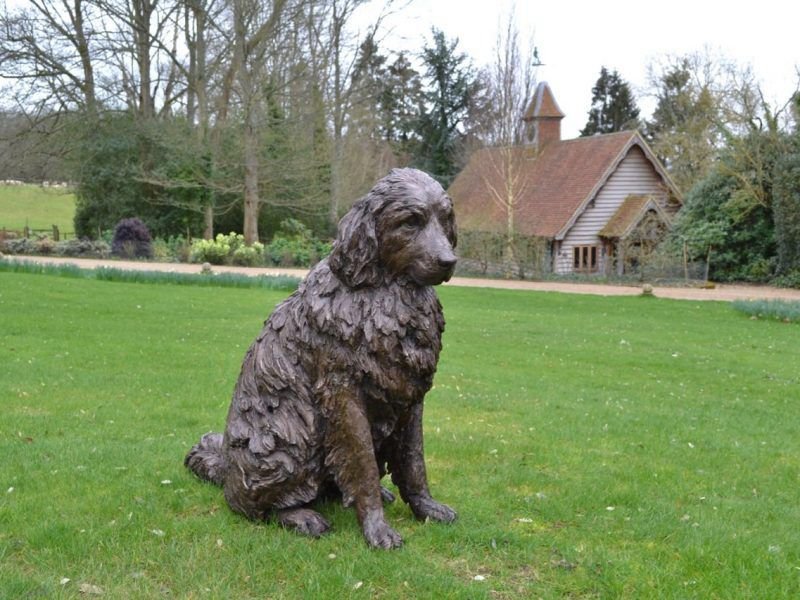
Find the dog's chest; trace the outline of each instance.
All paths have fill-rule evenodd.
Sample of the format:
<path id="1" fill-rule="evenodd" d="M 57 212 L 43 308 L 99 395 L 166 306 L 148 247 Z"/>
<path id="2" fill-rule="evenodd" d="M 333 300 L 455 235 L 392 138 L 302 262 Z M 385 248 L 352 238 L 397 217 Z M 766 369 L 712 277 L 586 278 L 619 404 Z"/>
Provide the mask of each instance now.
<path id="1" fill-rule="evenodd" d="M 342 360 L 351 364 L 370 386 L 400 400 L 409 401 L 420 398 L 430 387 L 441 347 L 441 335 L 445 325 L 440 304 L 432 288 L 425 288 L 390 285 L 353 292 L 341 289 L 318 302 L 312 311 L 314 324 L 322 331 L 343 346 L 336 351 L 344 353 Z"/>

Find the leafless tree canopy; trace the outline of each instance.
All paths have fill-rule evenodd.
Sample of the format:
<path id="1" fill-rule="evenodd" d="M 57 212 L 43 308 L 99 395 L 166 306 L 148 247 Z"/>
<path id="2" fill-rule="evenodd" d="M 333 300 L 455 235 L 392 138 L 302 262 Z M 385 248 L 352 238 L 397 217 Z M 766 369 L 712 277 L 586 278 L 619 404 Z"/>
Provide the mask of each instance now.
<path id="1" fill-rule="evenodd" d="M 396 8 L 390 0 L 372 20 L 356 26 L 353 19 L 369 0 L 32 0 L 25 7 L 0 13 L 0 83 L 4 91 L 1 109 L 28 122 L 27 131 L 52 131 L 68 116 L 79 116 L 84 125 L 117 113 L 132 115 L 141 122 L 181 119 L 189 125 L 192 140 L 165 140 L 183 154 L 191 151 L 206 156 L 207 170 L 194 173 L 191 181 L 177 180 L 154 168 L 140 174 L 149 186 L 168 190 L 202 188 L 210 191 L 194 208 L 206 213 L 207 235 L 212 232 L 214 215 L 227 209 L 220 196 L 235 193 L 243 199 L 246 236 L 249 242 L 258 239 L 258 215 L 262 205 L 287 206 L 298 212 L 327 214 L 334 223 L 347 206 L 343 196 L 353 197 L 352 178 L 341 175 L 356 153 L 382 159 L 365 161 L 370 171 L 359 177 L 360 195 L 378 175 L 396 162 L 371 139 L 380 140 L 373 132 L 361 141 L 352 138 L 352 122 L 364 95 L 352 73 L 363 38 L 379 39 L 383 19 Z M 238 152 L 231 152 L 231 136 L 237 137 Z M 289 191 L 284 173 L 294 173 Z M 299 180 L 315 183 L 305 186 Z"/>

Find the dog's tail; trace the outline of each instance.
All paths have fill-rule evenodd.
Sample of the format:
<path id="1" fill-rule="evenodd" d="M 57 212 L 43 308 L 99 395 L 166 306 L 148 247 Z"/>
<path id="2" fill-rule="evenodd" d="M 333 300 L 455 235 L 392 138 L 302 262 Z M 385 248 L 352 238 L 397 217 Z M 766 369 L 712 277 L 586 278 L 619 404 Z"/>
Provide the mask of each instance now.
<path id="1" fill-rule="evenodd" d="M 189 452 L 185 458 L 184 464 L 200 478 L 221 486 L 225 479 L 227 464 L 222 451 L 223 437 L 222 433 L 206 433 L 200 440 Z"/>

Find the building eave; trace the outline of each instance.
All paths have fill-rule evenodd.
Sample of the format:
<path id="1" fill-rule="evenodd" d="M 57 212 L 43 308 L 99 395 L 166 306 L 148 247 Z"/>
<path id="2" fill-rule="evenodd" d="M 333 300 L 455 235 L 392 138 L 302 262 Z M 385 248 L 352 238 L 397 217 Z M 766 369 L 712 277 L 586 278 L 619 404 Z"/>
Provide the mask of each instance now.
<path id="1" fill-rule="evenodd" d="M 630 150 L 635 146 L 639 147 L 645 156 L 665 183 L 670 193 L 682 204 L 682 198 L 678 189 L 672 180 L 660 164 L 657 158 L 638 131 L 633 130 L 629 139 L 614 158 L 590 192 L 579 205 L 565 225 L 559 230 L 554 239 L 563 240 L 567 234 L 607 182 L 611 175 L 615 172 Z"/>
<path id="2" fill-rule="evenodd" d="M 622 232 L 614 235 L 604 234 L 605 226 L 598 234 L 599 237 L 611 240 L 622 240 L 627 238 L 636 228 L 649 211 L 654 211 L 662 222 L 669 227 L 672 223 L 672 220 L 668 214 L 658 203 L 652 195 L 646 195 L 642 204 L 634 214 Z M 618 210 L 622 210 L 622 208 L 631 196 L 629 196 L 623 203 Z M 614 220 L 616 213 L 609 220 L 606 227 Z"/>

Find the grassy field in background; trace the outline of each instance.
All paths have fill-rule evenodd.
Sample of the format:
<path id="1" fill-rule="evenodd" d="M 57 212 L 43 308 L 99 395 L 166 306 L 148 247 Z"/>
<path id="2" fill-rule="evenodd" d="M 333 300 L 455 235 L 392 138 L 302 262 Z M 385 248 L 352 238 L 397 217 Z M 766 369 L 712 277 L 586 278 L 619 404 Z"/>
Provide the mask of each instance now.
<path id="1" fill-rule="evenodd" d="M 0 184 L 0 227 L 15 230 L 22 230 L 26 225 L 32 229 L 50 229 L 54 224 L 58 226 L 61 232 L 68 233 L 74 232 L 73 220 L 75 209 L 75 196 L 64 189 L 54 188 L 46 188 L 36 185 L 24 185 L 14 186 Z"/>
<path id="2" fill-rule="evenodd" d="M 459 510 L 459 520 L 451 526 L 417 523 L 402 502 L 388 507 L 388 518 L 405 538 L 405 547 L 393 552 L 369 550 L 363 542 L 353 511 L 331 504 L 320 507 L 335 529 L 321 540 L 308 540 L 269 524 L 253 524 L 229 512 L 219 489 L 194 479 L 181 465 L 185 452 L 203 432 L 221 429 L 243 354 L 269 311 L 286 292 L 110 282 L 0 271 L 0 597 L 84 598 L 98 591 L 108 597 L 247 598 L 780 598 L 800 595 L 800 450 L 796 428 L 800 418 L 800 332 L 795 324 L 750 320 L 726 304 L 455 288 L 440 290 L 448 324 L 439 372 L 426 404 L 425 441 L 433 495 Z"/>

